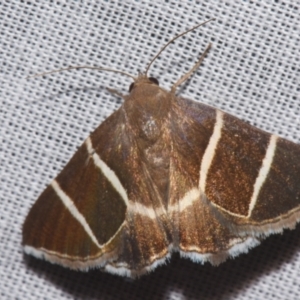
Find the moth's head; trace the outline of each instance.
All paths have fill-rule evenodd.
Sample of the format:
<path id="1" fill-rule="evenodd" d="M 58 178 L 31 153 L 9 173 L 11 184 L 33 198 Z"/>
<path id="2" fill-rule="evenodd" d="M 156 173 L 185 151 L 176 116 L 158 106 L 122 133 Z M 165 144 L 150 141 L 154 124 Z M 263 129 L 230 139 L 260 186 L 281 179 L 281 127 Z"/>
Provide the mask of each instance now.
<path id="1" fill-rule="evenodd" d="M 142 74 L 129 86 L 129 92 L 132 92 L 132 90 L 141 85 L 148 85 L 146 84 L 152 85 L 159 86 L 159 83 L 157 79 L 153 77 L 147 77 L 146 75 Z"/>

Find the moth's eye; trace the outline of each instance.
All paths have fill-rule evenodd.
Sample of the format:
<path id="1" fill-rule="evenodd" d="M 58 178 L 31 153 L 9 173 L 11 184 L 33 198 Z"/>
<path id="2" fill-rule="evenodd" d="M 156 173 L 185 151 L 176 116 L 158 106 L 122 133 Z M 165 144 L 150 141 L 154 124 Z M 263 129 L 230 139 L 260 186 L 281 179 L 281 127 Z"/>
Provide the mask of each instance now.
<path id="1" fill-rule="evenodd" d="M 159 85 L 159 83 L 157 79 L 153 77 L 149 77 L 148 79 L 153 83 L 156 85 Z"/>
<path id="2" fill-rule="evenodd" d="M 131 84 L 129 88 L 129 92 L 131 92 L 134 87 L 134 82 L 132 83 Z"/>

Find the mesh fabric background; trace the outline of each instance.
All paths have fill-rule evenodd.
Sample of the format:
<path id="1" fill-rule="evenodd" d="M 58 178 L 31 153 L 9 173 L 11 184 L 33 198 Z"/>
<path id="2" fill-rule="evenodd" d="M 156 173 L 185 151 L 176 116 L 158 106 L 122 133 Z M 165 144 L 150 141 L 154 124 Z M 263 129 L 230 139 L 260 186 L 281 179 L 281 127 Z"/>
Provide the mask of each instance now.
<path id="1" fill-rule="evenodd" d="M 40 193 L 64 166 L 77 148 L 94 128 L 120 106 L 121 100 L 106 91 L 107 86 L 126 94 L 130 81 L 127 77 L 112 73 L 84 70 L 67 72 L 26 80 L 28 75 L 73 65 L 97 65 L 125 71 L 134 75 L 143 70 L 155 53 L 172 37 L 196 24 L 215 16 L 217 20 L 185 36 L 169 47 L 154 64 L 149 74 L 158 77 L 161 86 L 168 88 L 185 72 L 189 70 L 210 40 L 214 46 L 198 71 L 179 91 L 183 96 L 212 105 L 248 121 L 252 124 L 298 143 L 300 142 L 299 60 L 300 54 L 300 5 L 299 1 L 187 1 L 147 1 L 112 1 L 100 3 L 84 1 L 0 1 L 0 61 L 0 123 L 1 138 L 0 151 L 0 197 L 0 299 L 240 299 L 300 299 L 300 227 L 269 238 L 248 254 L 228 261 L 216 268 L 206 264 L 202 266 L 174 256 L 169 264 L 136 281 L 129 281 L 119 277 L 97 271 L 86 273 L 70 271 L 61 267 L 23 255 L 21 247 L 21 229 L 25 216 Z"/>

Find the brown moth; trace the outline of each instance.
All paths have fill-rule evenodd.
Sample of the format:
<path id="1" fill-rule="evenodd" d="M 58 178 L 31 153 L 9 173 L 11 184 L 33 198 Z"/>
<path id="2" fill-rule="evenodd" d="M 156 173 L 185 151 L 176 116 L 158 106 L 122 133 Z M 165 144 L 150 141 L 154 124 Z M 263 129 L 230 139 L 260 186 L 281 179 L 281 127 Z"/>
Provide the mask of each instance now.
<path id="1" fill-rule="evenodd" d="M 210 46 L 210 44 L 195 66 L 172 86 L 171 92 L 159 87 L 156 79 L 146 76 L 152 60 L 145 72 L 134 79 L 129 95 L 123 96 L 124 104 L 102 123 L 86 140 L 63 170 L 40 196 L 29 212 L 23 227 L 23 245 L 26 253 L 72 269 L 83 270 L 98 268 L 123 276 L 134 277 L 149 272 L 165 262 L 174 250 L 196 262 L 209 262 L 216 265 L 259 244 L 262 239 L 273 233 L 282 232 L 284 228 L 293 228 L 300 218 L 300 146 L 272 134 L 267 133 L 215 108 L 177 96 L 176 88 L 187 79 L 201 63 Z M 187 31 L 171 40 L 155 58 L 172 42 Z M 188 31 L 194 30 L 198 25 Z"/>

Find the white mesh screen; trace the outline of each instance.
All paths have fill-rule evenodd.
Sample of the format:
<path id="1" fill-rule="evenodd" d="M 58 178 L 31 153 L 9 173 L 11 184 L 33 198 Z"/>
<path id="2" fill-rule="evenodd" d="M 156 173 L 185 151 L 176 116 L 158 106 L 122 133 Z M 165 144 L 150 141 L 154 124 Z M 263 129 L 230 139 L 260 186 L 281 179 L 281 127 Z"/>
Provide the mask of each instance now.
<path id="1" fill-rule="evenodd" d="M 209 265 L 201 266 L 175 256 L 167 266 L 158 268 L 155 272 L 134 282 L 97 271 L 86 273 L 75 272 L 38 260 L 24 256 L 21 247 L 21 227 L 28 210 L 45 187 L 65 165 L 77 148 L 94 128 L 120 106 L 121 101 L 107 91 L 106 87 L 117 89 L 122 93 L 126 93 L 131 80 L 124 76 L 113 73 L 85 70 L 64 72 L 34 79 L 26 80 L 27 75 L 75 65 L 98 65 L 120 70 L 136 75 L 139 71 L 143 71 L 150 60 L 170 38 L 194 25 L 212 17 L 216 20 L 188 34 L 167 48 L 150 70 L 150 74 L 160 79 L 160 85 L 168 89 L 185 72 L 189 70 L 210 41 L 214 45 L 202 65 L 189 82 L 179 89 L 183 96 L 218 107 L 263 129 L 299 143 L 300 139 L 299 59 L 300 55 L 300 3 L 296 1 L 206 1 L 199 3 L 192 1 L 104 1 L 31 1 L 0 1 L 0 61 L 0 123 L 1 138 L 0 153 L 0 198 L 0 299 L 230 299 L 300 299 L 300 248 L 299 227 L 294 231 L 285 231 L 283 235 L 272 236 L 248 254 L 229 261 L 216 268 Z"/>

